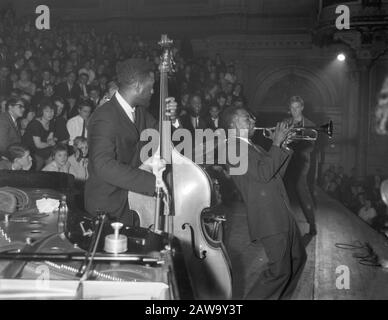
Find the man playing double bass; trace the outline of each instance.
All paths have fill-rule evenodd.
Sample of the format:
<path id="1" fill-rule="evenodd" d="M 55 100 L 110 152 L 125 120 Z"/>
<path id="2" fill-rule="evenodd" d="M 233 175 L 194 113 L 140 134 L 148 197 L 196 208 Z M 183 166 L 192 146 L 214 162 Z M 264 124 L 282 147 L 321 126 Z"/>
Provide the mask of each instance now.
<path id="1" fill-rule="evenodd" d="M 156 180 L 155 175 L 139 168 L 142 163 L 140 156 L 140 151 L 146 142 L 140 140 L 140 135 L 143 130 L 151 128 L 158 129 L 158 123 L 147 110 L 153 91 L 154 80 L 153 65 L 142 59 L 130 59 L 117 64 L 117 74 L 119 89 L 111 99 L 96 110 L 91 117 L 88 126 L 89 161 L 88 166 L 89 177 L 85 186 L 85 207 L 88 212 L 93 215 L 99 210 L 105 211 L 114 219 L 128 225 L 133 225 L 133 216 L 129 209 L 128 200 L 128 191 L 149 195 L 153 195 L 155 191 Z M 167 98 L 166 114 L 176 126 L 176 112 L 177 104 L 173 98 Z M 152 166 L 158 170 L 162 170 L 165 165 L 159 158 L 153 158 Z M 162 181 L 158 181 L 158 185 L 164 185 Z"/>

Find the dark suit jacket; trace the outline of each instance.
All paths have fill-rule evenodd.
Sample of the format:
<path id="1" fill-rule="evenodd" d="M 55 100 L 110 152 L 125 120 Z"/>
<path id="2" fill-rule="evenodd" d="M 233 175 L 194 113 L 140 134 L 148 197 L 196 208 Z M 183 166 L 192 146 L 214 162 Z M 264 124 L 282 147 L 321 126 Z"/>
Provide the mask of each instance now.
<path id="1" fill-rule="evenodd" d="M 247 207 L 247 212 L 248 224 L 251 241 L 283 232 L 287 232 L 293 218 L 287 193 L 284 186 L 282 178 L 292 151 L 287 151 L 273 145 L 268 152 L 258 146 L 259 151 L 249 144 L 248 147 L 248 169 L 246 173 L 242 175 L 231 175 L 232 178 L 240 192 Z M 246 144 L 247 142 L 239 140 Z"/>
<path id="2" fill-rule="evenodd" d="M 82 93 L 81 92 L 80 85 L 79 87 L 78 83 L 74 83 L 71 90 L 70 91 L 67 82 L 63 82 L 59 84 L 58 84 L 55 89 L 55 95 L 59 96 L 66 100 L 66 99 L 73 98 L 77 100 L 78 100 Z"/>
<path id="3" fill-rule="evenodd" d="M 186 114 L 182 116 L 179 119 L 181 127 L 182 127 L 189 130 L 192 134 L 193 136 L 194 134 L 194 128 L 191 121 L 191 117 L 190 114 Z M 199 119 L 199 124 L 197 129 L 204 129 L 208 128 L 207 122 L 204 118 L 200 116 Z"/>
<path id="4" fill-rule="evenodd" d="M 137 168 L 141 165 L 140 152 L 145 143 L 140 141 L 140 133 L 147 128 L 157 128 L 157 121 L 142 107 L 136 107 L 136 126 L 128 117 L 115 97 L 100 107 L 93 113 L 88 124 L 88 134 L 89 156 L 88 168 L 89 176 L 85 186 L 85 206 L 88 213 L 95 214 L 96 210 L 103 210 L 112 215 L 120 216 L 126 208 L 128 201 L 128 190 L 153 196 L 155 189 L 155 178 L 153 174 Z"/>
<path id="5" fill-rule="evenodd" d="M 220 123 L 220 119 L 218 119 L 218 127 L 216 127 L 214 122 L 211 117 L 207 117 L 206 119 L 207 123 L 207 128 L 209 128 L 213 130 L 215 130 L 219 128 Z"/>
<path id="6" fill-rule="evenodd" d="M 2 153 L 6 150 L 8 146 L 14 143 L 20 143 L 21 141 L 21 137 L 19 129 L 18 129 L 8 111 L 0 114 L 0 153 Z"/>

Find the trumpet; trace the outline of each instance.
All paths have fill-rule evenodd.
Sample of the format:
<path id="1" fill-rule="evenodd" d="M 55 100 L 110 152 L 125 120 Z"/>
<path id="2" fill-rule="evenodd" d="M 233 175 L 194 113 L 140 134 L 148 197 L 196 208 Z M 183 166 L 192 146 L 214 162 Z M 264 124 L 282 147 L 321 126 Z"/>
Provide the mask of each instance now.
<path id="1" fill-rule="evenodd" d="M 297 140 L 316 141 L 318 137 L 318 133 L 321 132 L 325 134 L 331 139 L 333 135 L 333 123 L 331 119 L 329 122 L 323 125 L 317 127 L 311 126 L 301 127 L 295 128 L 291 128 L 290 132 L 295 133 L 294 135 L 290 137 L 290 140 Z M 277 127 L 255 127 L 254 130 L 263 130 L 263 136 L 270 139 L 274 132 Z"/>

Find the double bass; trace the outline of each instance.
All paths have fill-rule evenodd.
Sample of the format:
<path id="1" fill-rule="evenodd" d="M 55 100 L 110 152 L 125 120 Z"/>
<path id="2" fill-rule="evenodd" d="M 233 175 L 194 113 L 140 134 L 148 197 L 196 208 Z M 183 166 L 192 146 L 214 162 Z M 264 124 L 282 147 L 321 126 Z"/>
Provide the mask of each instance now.
<path id="1" fill-rule="evenodd" d="M 172 201 L 168 211 L 164 210 L 164 215 L 159 210 L 159 200 L 133 193 L 129 194 L 130 208 L 138 213 L 141 227 L 149 227 L 153 226 L 154 230 L 162 230 L 171 234 L 180 240 L 185 262 L 196 299 L 230 299 L 232 295 L 232 278 L 230 261 L 222 242 L 210 237 L 205 227 L 203 217 L 204 211 L 211 207 L 212 199 L 212 183 L 208 173 L 190 159 L 178 152 L 173 146 L 171 140 L 171 124 L 166 115 L 166 99 L 168 95 L 168 75 L 172 70 L 173 61 L 172 54 L 172 42 L 166 35 L 162 35 L 160 45 L 163 51 L 160 64 L 160 108 L 159 113 L 160 157 L 168 163 L 166 173 L 169 178 L 167 182 Z M 162 221 L 162 226 L 154 225 Z"/>

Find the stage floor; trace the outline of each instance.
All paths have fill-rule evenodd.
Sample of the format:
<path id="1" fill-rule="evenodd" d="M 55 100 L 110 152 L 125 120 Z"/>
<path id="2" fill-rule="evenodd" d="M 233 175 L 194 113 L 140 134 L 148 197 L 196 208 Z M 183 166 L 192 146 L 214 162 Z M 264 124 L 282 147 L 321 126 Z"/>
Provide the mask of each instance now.
<path id="1" fill-rule="evenodd" d="M 318 234 L 312 238 L 307 235 L 308 225 L 299 207 L 294 205 L 294 213 L 305 244 L 308 257 L 303 273 L 293 296 L 292 300 L 338 300 L 361 299 L 388 299 L 388 269 L 360 264 L 364 261 L 352 255 L 364 256 L 368 254 L 367 249 L 349 247 L 345 245 L 361 246 L 368 242 L 379 258 L 388 259 L 388 239 L 373 229 L 341 204 L 327 195 L 321 189 L 315 188 L 315 197 L 317 201 L 316 219 Z M 247 234 L 247 229 L 242 226 L 246 223 L 246 217 L 243 212 L 242 204 L 236 204 L 232 207 L 234 219 L 241 221 L 241 234 L 234 236 L 234 242 L 246 243 L 246 252 L 242 253 L 233 249 L 233 243 L 229 247 L 229 254 L 235 269 L 233 274 L 246 274 L 238 288 L 240 294 L 244 291 L 249 289 L 250 279 L 253 274 L 260 272 L 265 268 L 267 257 L 262 247 L 260 247 L 262 254 L 258 255 L 256 259 L 249 259 L 249 250 L 259 250 L 249 245 Z M 335 245 L 343 244 L 341 249 Z M 243 266 L 247 266 L 247 270 L 242 270 Z"/>

